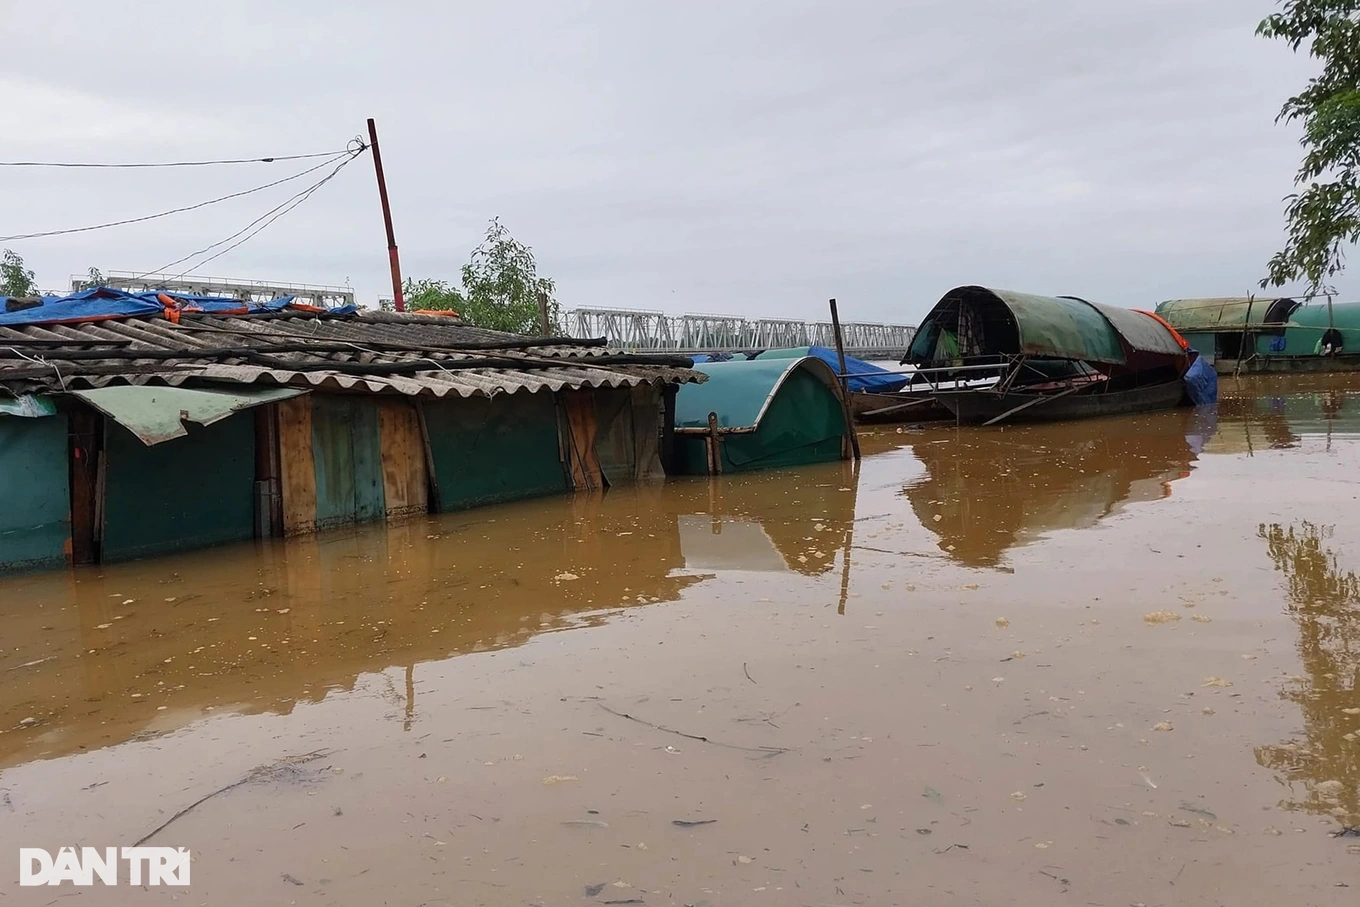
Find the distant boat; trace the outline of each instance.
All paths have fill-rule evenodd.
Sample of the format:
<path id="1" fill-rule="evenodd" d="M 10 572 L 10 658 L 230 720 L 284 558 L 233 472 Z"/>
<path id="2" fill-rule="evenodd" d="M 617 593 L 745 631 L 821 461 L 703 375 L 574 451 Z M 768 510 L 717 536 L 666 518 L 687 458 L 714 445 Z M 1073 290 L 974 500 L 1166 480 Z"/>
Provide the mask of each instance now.
<path id="1" fill-rule="evenodd" d="M 1197 356 L 1175 330 L 1156 315 L 1094 303 L 1075 297 L 1048 297 L 967 285 L 949 291 L 924 319 L 903 362 L 919 368 L 907 391 L 919 386 L 962 422 L 976 424 L 1065 420 L 1142 412 L 1175 407 L 1188 399 L 1184 377 Z M 994 379 L 977 386 L 957 386 L 961 380 Z"/>
<path id="2" fill-rule="evenodd" d="M 1158 305 L 1157 314 L 1167 320 L 1205 360 L 1223 374 L 1293 372 L 1346 372 L 1360 370 L 1360 303 L 1335 303 L 1330 300 L 1309 305 L 1291 298 L 1244 297 L 1169 300 Z"/>

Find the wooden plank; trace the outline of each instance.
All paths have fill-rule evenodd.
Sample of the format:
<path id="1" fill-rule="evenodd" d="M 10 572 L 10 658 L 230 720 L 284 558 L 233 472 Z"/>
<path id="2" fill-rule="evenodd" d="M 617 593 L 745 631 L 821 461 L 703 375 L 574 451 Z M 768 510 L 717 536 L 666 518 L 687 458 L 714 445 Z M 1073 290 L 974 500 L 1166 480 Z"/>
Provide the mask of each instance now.
<path id="1" fill-rule="evenodd" d="M 280 458 L 284 534 L 291 535 L 313 532 L 316 527 L 316 480 L 313 452 L 312 397 L 308 395 L 278 403 L 278 435 Z"/>
<path id="2" fill-rule="evenodd" d="M 327 529 L 355 523 L 357 509 L 356 470 L 352 423 L 357 414 L 351 399 L 333 395 L 315 395 L 312 400 L 312 452 L 315 471 L 316 505 L 316 528 Z"/>
<path id="3" fill-rule="evenodd" d="M 379 431 L 381 443 L 381 465 L 386 514 L 389 519 L 428 512 L 428 484 L 425 445 L 417 410 L 413 404 L 405 400 L 380 400 L 378 406 Z"/>
<path id="4" fill-rule="evenodd" d="M 605 488 L 603 473 L 595 449 L 597 423 L 592 391 L 583 389 L 562 393 L 562 399 L 566 417 L 566 434 L 565 441 L 571 469 L 572 486 L 577 490 L 596 490 Z"/>
<path id="5" fill-rule="evenodd" d="M 354 521 L 360 523 L 385 519 L 385 503 L 378 406 L 378 401 L 370 397 L 350 397 L 351 415 L 347 427 L 351 440 L 354 477 Z"/>

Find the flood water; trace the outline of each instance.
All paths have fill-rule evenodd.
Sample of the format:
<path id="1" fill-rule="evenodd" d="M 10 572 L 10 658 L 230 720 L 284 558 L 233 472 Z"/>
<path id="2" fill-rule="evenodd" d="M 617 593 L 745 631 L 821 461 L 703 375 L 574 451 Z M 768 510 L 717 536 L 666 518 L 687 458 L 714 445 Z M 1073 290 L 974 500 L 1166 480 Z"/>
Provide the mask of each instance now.
<path id="1" fill-rule="evenodd" d="M 1360 825 L 1360 391 L 1353 378 L 1225 380 L 1217 413 L 1174 412 L 1104 421 L 1006 429 L 882 428 L 863 434 L 864 461 L 551 499 L 264 545 L 248 545 L 94 569 L 0 579 L 0 855 L 0 905 L 36 904 L 661 905 L 1352 905 L 1360 898 L 1360 837 L 1336 833 Z M 173 819 L 146 842 L 192 849 L 192 887 L 18 888 L 17 847 L 128 846 Z"/>

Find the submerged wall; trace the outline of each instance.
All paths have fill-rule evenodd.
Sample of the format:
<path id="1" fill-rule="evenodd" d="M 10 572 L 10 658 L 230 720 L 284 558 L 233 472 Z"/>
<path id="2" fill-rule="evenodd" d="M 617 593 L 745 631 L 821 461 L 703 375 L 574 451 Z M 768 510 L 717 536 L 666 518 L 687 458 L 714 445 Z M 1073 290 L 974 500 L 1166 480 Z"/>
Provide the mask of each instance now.
<path id="1" fill-rule="evenodd" d="M 65 564 L 70 528 L 67 415 L 62 414 L 33 418 L 0 414 L 0 571 L 46 568 Z"/>
<path id="2" fill-rule="evenodd" d="M 255 433 L 252 415 L 236 415 L 206 426 L 190 425 L 187 435 L 148 447 L 115 421 L 106 419 L 102 560 L 112 561 L 253 538 L 254 530 Z"/>
<path id="3" fill-rule="evenodd" d="M 559 440 L 558 415 L 554 395 L 546 393 L 518 393 L 440 401 L 423 404 L 438 489 L 438 510 L 442 512 L 563 492 L 570 489 Z"/>

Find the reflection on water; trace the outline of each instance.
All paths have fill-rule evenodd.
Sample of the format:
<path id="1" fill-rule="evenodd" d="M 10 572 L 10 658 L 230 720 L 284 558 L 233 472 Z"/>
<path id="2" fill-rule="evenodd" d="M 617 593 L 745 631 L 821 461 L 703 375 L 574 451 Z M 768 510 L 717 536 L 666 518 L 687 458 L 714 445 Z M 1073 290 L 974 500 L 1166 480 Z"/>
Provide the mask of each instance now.
<path id="1" fill-rule="evenodd" d="M 1303 375 L 1297 376 L 1257 376 L 1239 381 L 1223 381 L 1220 387 L 1218 434 L 1207 445 L 1206 451 L 1215 454 L 1253 454 L 1258 451 L 1299 447 L 1306 439 L 1317 439 L 1323 448 L 1330 450 L 1335 440 L 1360 438 L 1360 387 L 1351 375 Z"/>
<path id="2" fill-rule="evenodd" d="M 1281 803 L 1284 808 L 1334 816 L 1345 826 L 1360 827 L 1360 575 L 1342 570 L 1334 553 L 1323 545 L 1332 534 L 1332 528 L 1305 522 L 1287 529 L 1278 524 L 1259 527 L 1258 536 L 1267 542 L 1269 555 L 1277 570 L 1285 574 L 1291 615 L 1299 630 L 1298 650 L 1304 674 L 1291 678 L 1281 690 L 1281 696 L 1299 706 L 1303 720 L 1303 736 L 1280 744 L 1257 748 L 1257 762 L 1277 772 L 1280 779 L 1291 787 L 1291 798 Z M 1295 795 L 1295 784 L 1302 785 L 1301 795 Z"/>
<path id="3" fill-rule="evenodd" d="M 686 567 L 698 570 L 791 571 L 813 577 L 828 572 L 851 539 L 858 477 L 850 463 L 836 463 L 794 473 L 789 471 L 758 472 L 739 477 L 705 480 L 707 494 L 700 511 L 679 516 L 679 534 Z"/>
<path id="4" fill-rule="evenodd" d="M 925 476 L 903 490 L 920 522 L 938 536 L 938 546 L 954 559 L 973 567 L 998 567 L 1006 550 L 1035 542 L 1055 530 L 1091 527 L 1128 503 L 1159 500 L 1171 494 L 1171 483 L 1188 475 L 1206 436 L 1213 431 L 1212 414 L 1176 411 L 1140 417 L 1017 427 L 1001 432 L 954 430 L 928 433 L 912 444 L 912 451 L 925 467 Z"/>
<path id="5" fill-rule="evenodd" d="M 847 465 L 802 472 L 805 481 L 793 485 L 776 473 L 614 489 L 605 494 L 564 497 L 259 545 L 245 545 L 168 558 L 0 580 L 0 619 L 6 645 L 0 652 L 0 767 L 171 731 L 212 713 L 290 712 L 298 702 L 319 701 L 332 689 L 351 690 L 360 674 L 406 666 L 408 690 L 392 692 L 409 719 L 415 708 L 411 666 L 453 655 L 515 646 L 540 633 L 603 622 L 614 609 L 678 599 L 683 590 L 722 570 L 786 569 L 813 576 L 830 570 L 854 523 L 855 475 Z"/>

